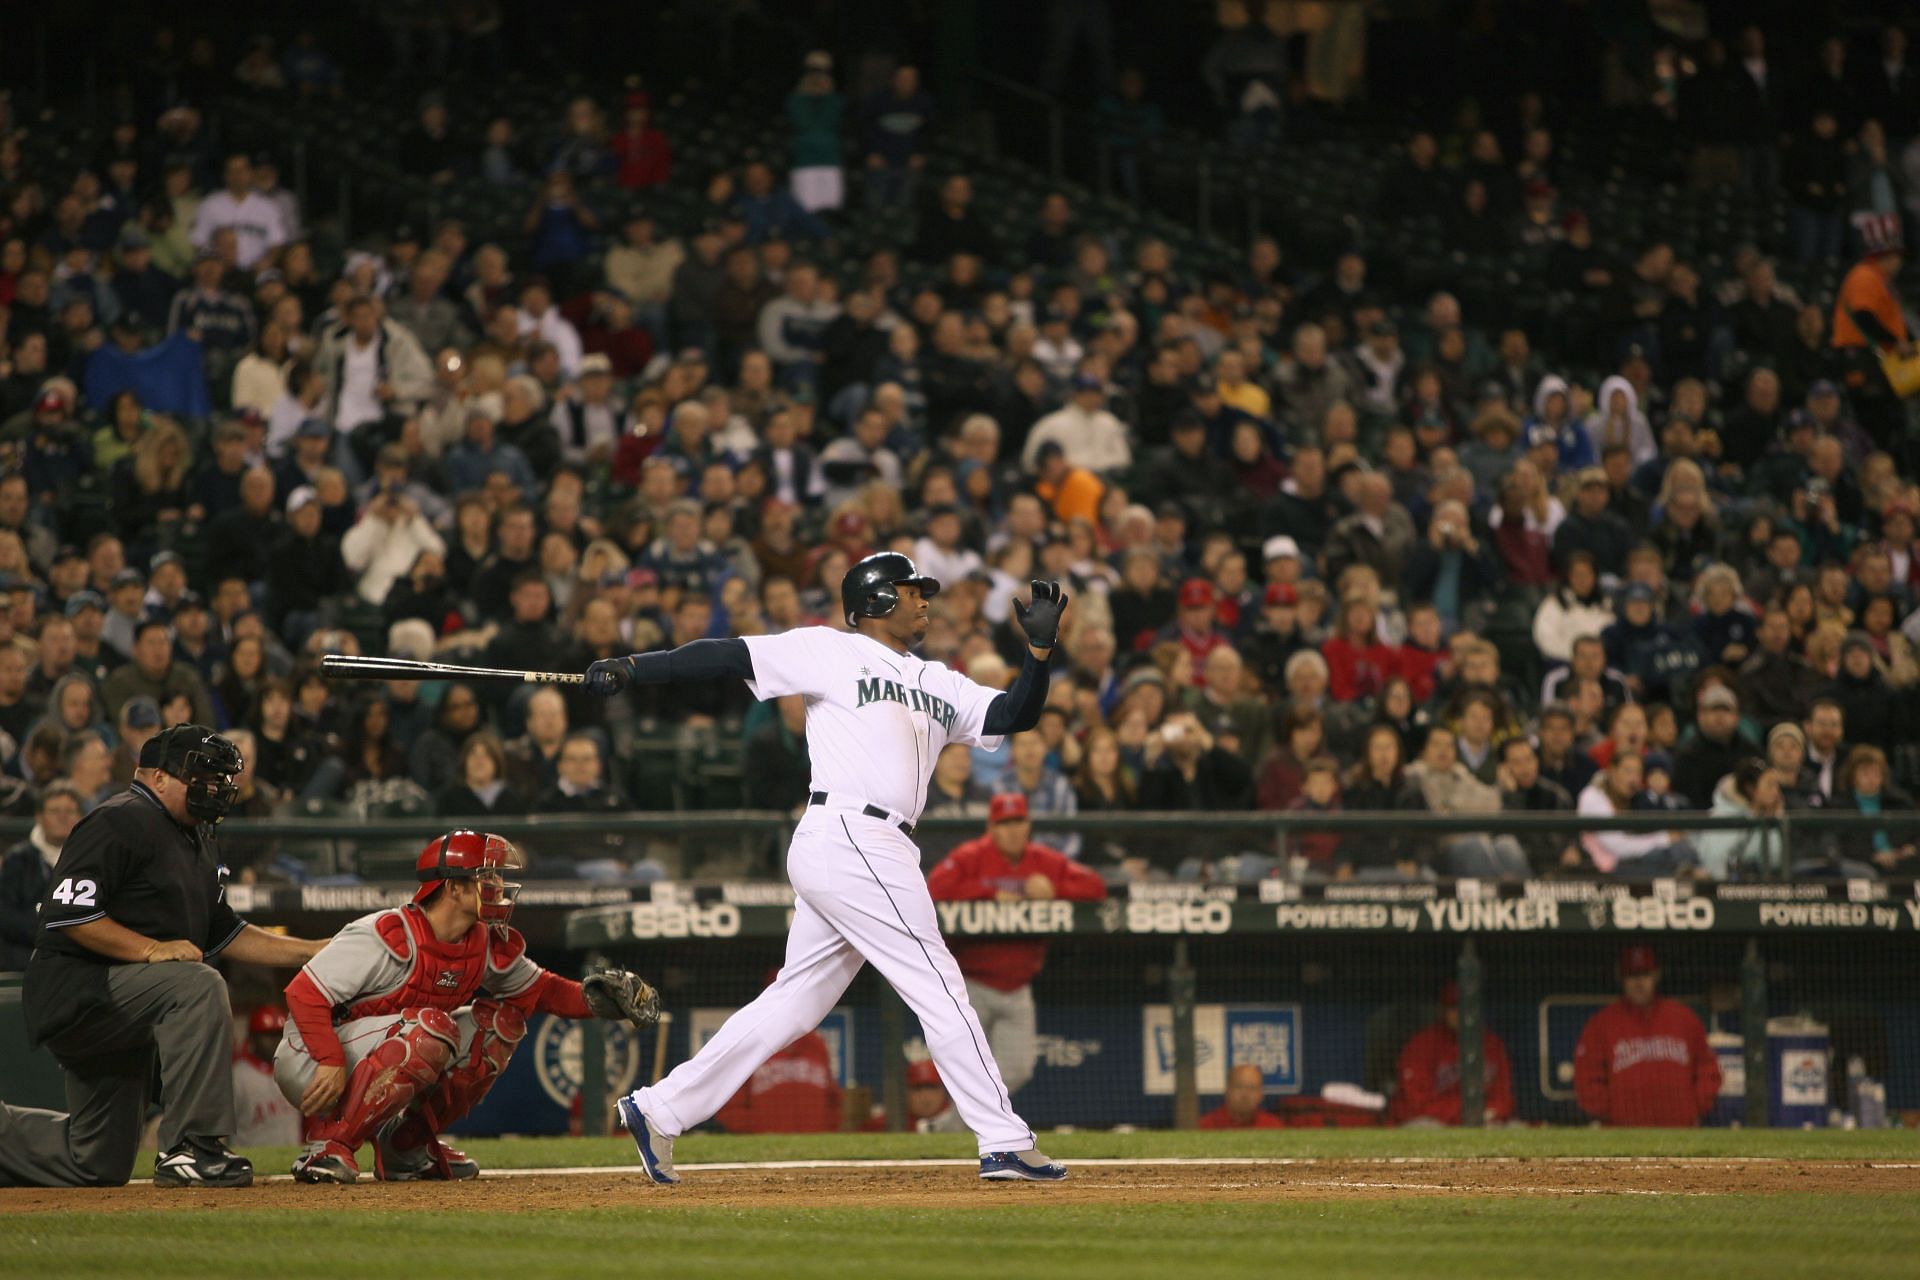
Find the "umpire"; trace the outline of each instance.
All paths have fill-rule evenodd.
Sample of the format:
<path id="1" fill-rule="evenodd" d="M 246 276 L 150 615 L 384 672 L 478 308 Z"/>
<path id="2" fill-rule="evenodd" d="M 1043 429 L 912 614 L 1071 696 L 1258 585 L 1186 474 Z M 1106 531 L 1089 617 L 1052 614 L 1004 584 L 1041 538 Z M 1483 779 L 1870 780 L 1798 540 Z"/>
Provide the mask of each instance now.
<path id="1" fill-rule="evenodd" d="M 233 805 L 243 760 L 233 743 L 204 727 L 187 723 L 157 734 L 143 746 L 131 786 L 101 804 L 74 828 L 51 874 L 25 979 L 24 1008 L 29 1036 L 50 1048 L 65 1070 L 69 1113 L 0 1106 L 0 1186 L 91 1186 L 124 1184 L 129 1180 L 144 1122 L 157 1055 L 164 1114 L 154 1178 L 156 1185 L 248 1186 L 252 1165 L 225 1145 L 235 1126 L 230 1060 L 232 1033 L 226 983 L 205 961 L 217 953 L 245 963 L 297 967 L 324 944 L 277 936 L 243 922 L 225 902 L 225 869 L 217 855 L 213 829 Z"/>

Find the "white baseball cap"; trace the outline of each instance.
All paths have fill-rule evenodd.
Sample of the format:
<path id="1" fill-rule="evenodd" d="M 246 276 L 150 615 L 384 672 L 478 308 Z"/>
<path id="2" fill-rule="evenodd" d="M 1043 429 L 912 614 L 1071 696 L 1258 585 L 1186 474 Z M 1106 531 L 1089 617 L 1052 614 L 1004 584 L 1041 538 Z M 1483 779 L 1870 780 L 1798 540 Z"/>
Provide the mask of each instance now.
<path id="1" fill-rule="evenodd" d="M 286 506 L 286 512 L 290 515 L 310 504 L 318 501 L 317 489 L 311 485 L 300 485 L 293 489 L 288 496 Z"/>
<path id="2" fill-rule="evenodd" d="M 1296 540 L 1289 535 L 1276 535 L 1267 539 L 1263 545 L 1263 560 L 1269 562 L 1277 559 L 1288 558 L 1299 560 L 1303 558 Z"/>

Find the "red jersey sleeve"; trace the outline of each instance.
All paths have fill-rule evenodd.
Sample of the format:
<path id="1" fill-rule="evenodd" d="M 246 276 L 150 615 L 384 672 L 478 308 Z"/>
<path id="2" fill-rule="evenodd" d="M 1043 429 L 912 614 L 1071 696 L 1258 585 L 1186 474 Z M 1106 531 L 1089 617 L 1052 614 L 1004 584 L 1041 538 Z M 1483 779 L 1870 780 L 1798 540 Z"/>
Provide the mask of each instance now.
<path id="1" fill-rule="evenodd" d="M 1605 1122 L 1610 1118 L 1610 1094 L 1609 1063 L 1611 1056 L 1611 1035 L 1607 1028 L 1608 1010 L 1602 1009 L 1589 1020 L 1580 1037 L 1575 1052 L 1575 1091 L 1579 1105 L 1588 1115 Z"/>
<path id="2" fill-rule="evenodd" d="M 1045 846 L 1029 845 L 1023 859 L 1034 859 L 1041 871 L 1053 885 L 1056 898 L 1075 901 L 1100 901 L 1107 896 L 1106 884 L 1099 874 L 1062 854 Z"/>
<path id="3" fill-rule="evenodd" d="M 1488 1080 L 1485 1092 L 1485 1104 L 1494 1119 L 1504 1121 L 1512 1118 L 1515 1108 L 1510 1065 L 1503 1043 L 1499 1036 L 1488 1032 L 1484 1041 Z"/>
<path id="4" fill-rule="evenodd" d="M 310 1056 L 320 1065 L 339 1066 L 345 1063 L 344 1050 L 332 1025 L 332 1003 L 308 974 L 302 969 L 287 986 L 284 993 L 290 1016 L 295 1023 Z"/>
<path id="5" fill-rule="evenodd" d="M 1410 1038 L 1400 1052 L 1397 1075 L 1399 1087 L 1392 1106 L 1394 1117 L 1401 1122 L 1424 1116 L 1432 1116 L 1437 1100 L 1435 1038 L 1423 1031 Z"/>
<path id="6" fill-rule="evenodd" d="M 947 901 L 988 899 L 995 897 L 995 889 L 980 875 L 983 851 L 991 846 L 991 838 L 983 836 L 958 846 L 929 873 L 928 886 L 931 898 Z"/>
<path id="7" fill-rule="evenodd" d="M 1689 1010 L 1690 1025 L 1688 1039 L 1694 1074 L 1694 1096 L 1697 1112 L 1703 1116 L 1709 1114 L 1716 1105 L 1722 1082 L 1722 1074 L 1717 1054 L 1708 1042 L 1704 1028 L 1697 1017 Z"/>
<path id="8" fill-rule="evenodd" d="M 543 1012 L 570 1019 L 585 1019 L 593 1016 L 584 996 L 580 983 L 540 968 L 528 986 L 505 1000 L 525 1012 Z"/>

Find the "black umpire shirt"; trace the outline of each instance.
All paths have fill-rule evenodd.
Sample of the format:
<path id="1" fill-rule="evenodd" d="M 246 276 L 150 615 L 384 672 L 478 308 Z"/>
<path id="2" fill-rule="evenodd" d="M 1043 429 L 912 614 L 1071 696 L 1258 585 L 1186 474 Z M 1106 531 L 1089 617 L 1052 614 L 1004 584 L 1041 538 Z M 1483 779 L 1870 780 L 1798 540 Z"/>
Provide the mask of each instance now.
<path id="1" fill-rule="evenodd" d="M 225 901 L 226 867 L 219 862 L 211 825 L 182 826 L 174 821 L 150 789 L 136 781 L 123 792 L 98 805 L 74 828 L 53 870 L 39 913 L 39 929 L 23 992 L 29 1032 L 38 1044 L 77 1024 L 94 1009 L 109 1005 L 106 969 L 119 962 L 79 944 L 67 932 L 71 927 L 106 917 L 157 942 L 189 940 L 211 958 L 246 927 Z"/>

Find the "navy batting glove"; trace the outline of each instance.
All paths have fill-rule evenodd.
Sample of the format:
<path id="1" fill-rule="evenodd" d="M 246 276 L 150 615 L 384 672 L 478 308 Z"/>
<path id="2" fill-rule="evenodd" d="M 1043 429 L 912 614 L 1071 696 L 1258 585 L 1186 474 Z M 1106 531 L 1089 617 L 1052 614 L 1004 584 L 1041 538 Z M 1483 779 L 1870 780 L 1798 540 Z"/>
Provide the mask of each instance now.
<path id="1" fill-rule="evenodd" d="M 600 659 L 591 664 L 586 674 L 586 690 L 591 694 L 602 697 L 612 697 L 624 691 L 631 683 L 631 669 L 628 657 Z"/>
<path id="2" fill-rule="evenodd" d="M 1069 598 L 1056 581 L 1031 581 L 1031 605 L 1023 605 L 1016 599 L 1013 604 L 1015 615 L 1031 647 L 1050 650 L 1056 644 L 1060 622 Z"/>

